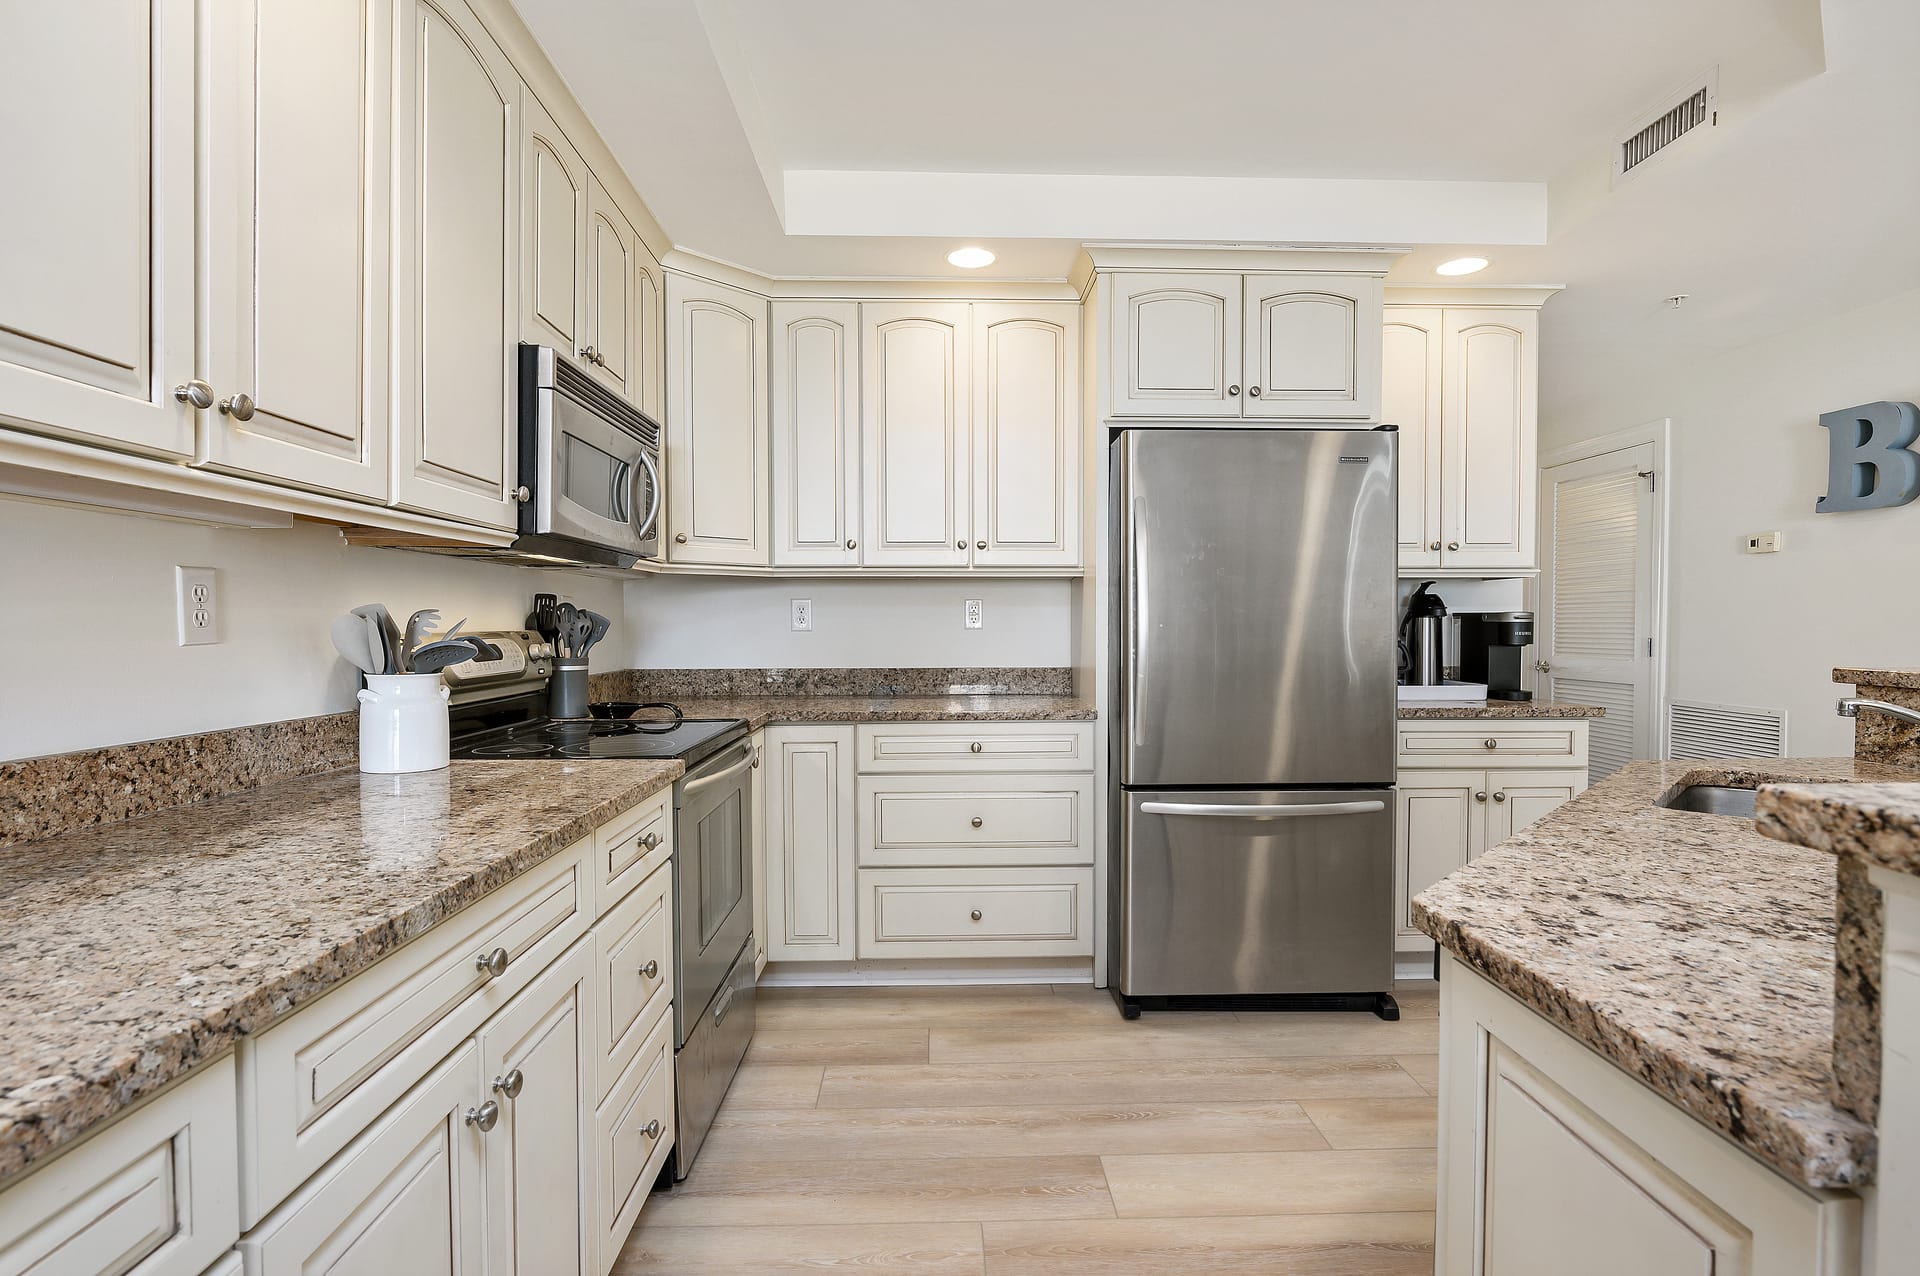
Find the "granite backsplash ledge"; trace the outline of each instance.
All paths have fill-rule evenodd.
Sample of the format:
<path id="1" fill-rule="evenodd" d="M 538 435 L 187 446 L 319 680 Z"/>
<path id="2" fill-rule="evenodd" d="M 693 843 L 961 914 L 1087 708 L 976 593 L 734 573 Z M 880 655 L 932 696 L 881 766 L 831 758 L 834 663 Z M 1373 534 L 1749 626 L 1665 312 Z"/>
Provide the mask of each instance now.
<path id="1" fill-rule="evenodd" d="M 594 674 L 589 691 L 594 700 L 665 700 L 797 695 L 901 698 L 988 695 L 1072 696 L 1073 670 L 1063 667 L 988 668 L 975 667 L 866 667 L 858 668 L 768 668 L 636 669 Z"/>
<path id="2" fill-rule="evenodd" d="M 1920 768 L 1920 725 L 1868 710 L 1855 717 L 1855 757 Z M 1832 670 L 1834 683 L 1855 686 L 1858 697 L 1882 701 L 1920 712 L 1920 670 L 1841 667 Z"/>

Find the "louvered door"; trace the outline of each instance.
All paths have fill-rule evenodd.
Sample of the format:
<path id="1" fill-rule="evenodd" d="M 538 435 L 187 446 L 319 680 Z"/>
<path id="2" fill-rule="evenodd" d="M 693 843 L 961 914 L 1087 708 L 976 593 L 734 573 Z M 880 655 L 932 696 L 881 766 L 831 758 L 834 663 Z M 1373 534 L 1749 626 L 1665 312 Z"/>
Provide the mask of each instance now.
<path id="1" fill-rule="evenodd" d="M 1548 698 L 1604 707 L 1606 715 L 1590 723 L 1590 773 L 1596 782 L 1633 759 L 1655 756 L 1656 716 L 1653 705 L 1654 503 L 1653 491 L 1654 445 L 1648 443 L 1552 468 L 1542 473 L 1545 554 L 1541 584 L 1540 650 L 1544 661 L 1542 687 Z"/>

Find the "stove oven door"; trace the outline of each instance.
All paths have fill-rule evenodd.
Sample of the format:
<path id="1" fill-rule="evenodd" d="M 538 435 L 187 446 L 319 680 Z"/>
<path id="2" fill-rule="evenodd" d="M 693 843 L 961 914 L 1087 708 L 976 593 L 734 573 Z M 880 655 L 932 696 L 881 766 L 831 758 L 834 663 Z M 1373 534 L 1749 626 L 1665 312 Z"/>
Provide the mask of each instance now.
<path id="1" fill-rule="evenodd" d="M 675 918 L 679 944 L 674 1007 L 677 1046 L 685 1046 L 690 1025 L 698 1021 L 717 995 L 737 957 L 752 938 L 750 797 L 749 776 L 754 754 L 744 738 L 696 766 L 680 784 L 675 829 Z"/>

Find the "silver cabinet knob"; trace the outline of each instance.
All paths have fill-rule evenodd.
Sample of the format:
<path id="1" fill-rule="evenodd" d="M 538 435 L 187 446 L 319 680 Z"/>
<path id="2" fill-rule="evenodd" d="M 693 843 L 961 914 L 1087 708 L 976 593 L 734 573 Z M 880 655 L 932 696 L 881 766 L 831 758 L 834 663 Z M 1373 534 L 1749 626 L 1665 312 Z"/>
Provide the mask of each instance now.
<path id="1" fill-rule="evenodd" d="M 750 765 L 751 769 L 757 769 L 761 766 L 762 760 L 762 750 L 757 747 L 753 750 L 752 758 Z"/>
<path id="2" fill-rule="evenodd" d="M 686 544 L 688 540 L 688 536 L 684 531 L 676 534 L 674 538 L 676 543 L 681 544 Z"/>
<path id="3" fill-rule="evenodd" d="M 969 744 L 970 752 L 978 754 L 984 750 L 981 742 L 976 741 Z"/>
<path id="4" fill-rule="evenodd" d="M 978 829 L 983 827 L 983 818 L 976 816 L 970 820 L 971 827 Z"/>
<path id="5" fill-rule="evenodd" d="M 500 1109 L 497 1102 L 488 1100 L 477 1109 L 467 1109 L 464 1118 L 466 1124 L 477 1128 L 483 1134 L 492 1130 L 497 1123 Z"/>
<path id="6" fill-rule="evenodd" d="M 1499 803 L 1503 803 L 1507 801 L 1507 795 L 1501 791 L 1497 791 L 1492 794 L 1494 802 Z"/>
<path id="7" fill-rule="evenodd" d="M 1229 385 L 1227 391 L 1230 397 L 1237 397 L 1240 392 L 1240 388 L 1237 384 Z"/>
<path id="8" fill-rule="evenodd" d="M 956 550 L 966 550 L 966 541 L 963 539 L 956 541 Z"/>
<path id="9" fill-rule="evenodd" d="M 977 922 L 982 920 L 982 912 L 978 908 L 970 911 L 970 920 Z"/>
<path id="10" fill-rule="evenodd" d="M 641 846 L 650 851 L 657 848 L 661 842 L 661 836 L 656 832 L 650 831 L 639 839 Z"/>
<path id="11" fill-rule="evenodd" d="M 639 973 L 646 979 L 650 980 L 655 979 L 658 975 L 659 968 L 657 960 L 651 959 L 639 969 Z"/>
<path id="12" fill-rule="evenodd" d="M 189 404 L 196 409 L 205 409 L 213 405 L 214 399 L 212 387 L 206 382 L 198 379 L 194 379 L 173 388 L 172 394 L 177 401 Z"/>
<path id="13" fill-rule="evenodd" d="M 1440 541 L 1436 540 L 1429 544 L 1429 550 L 1433 552 L 1438 552 L 1442 547 Z"/>
<path id="14" fill-rule="evenodd" d="M 1498 746 L 1498 740 L 1493 738 L 1489 738 L 1483 741 L 1484 747 L 1489 750 L 1495 750 Z"/>
<path id="15" fill-rule="evenodd" d="M 857 548 L 857 541 L 853 538 L 849 538 L 846 542 L 846 547 L 849 551 Z"/>
<path id="16" fill-rule="evenodd" d="M 1487 802 L 1488 794 L 1484 791 L 1475 791 L 1474 798 L 1476 802 L 1483 803 Z"/>
<path id="17" fill-rule="evenodd" d="M 530 501 L 532 496 L 530 488 L 525 485 L 520 485 L 513 490 L 513 499 L 519 503 L 526 503 Z"/>
<path id="18" fill-rule="evenodd" d="M 518 1098 L 524 1086 L 524 1077 L 522 1071 L 516 1068 L 507 1072 L 504 1076 L 493 1078 L 492 1090 L 510 1100 Z"/>
<path id="19" fill-rule="evenodd" d="M 649 1140 L 657 1140 L 662 1132 L 662 1125 L 657 1118 L 649 1121 L 642 1131 Z"/>
<path id="20" fill-rule="evenodd" d="M 224 415 L 230 416 L 235 420 L 244 422 L 251 419 L 255 412 L 255 403 L 248 394 L 240 393 L 229 398 L 220 400 L 217 409 Z"/>
<path id="21" fill-rule="evenodd" d="M 477 955 L 475 961 L 476 968 L 490 978 L 496 978 L 504 974 L 509 965 L 510 957 L 504 947 L 497 947 L 490 952 Z"/>
<path id="22" fill-rule="evenodd" d="M 1253 397 L 1259 397 L 1262 392 L 1261 387 L 1254 385 L 1248 388 L 1248 394 Z"/>
<path id="23" fill-rule="evenodd" d="M 1459 541 L 1448 541 L 1446 548 L 1450 551 L 1458 552 L 1461 548 Z"/>

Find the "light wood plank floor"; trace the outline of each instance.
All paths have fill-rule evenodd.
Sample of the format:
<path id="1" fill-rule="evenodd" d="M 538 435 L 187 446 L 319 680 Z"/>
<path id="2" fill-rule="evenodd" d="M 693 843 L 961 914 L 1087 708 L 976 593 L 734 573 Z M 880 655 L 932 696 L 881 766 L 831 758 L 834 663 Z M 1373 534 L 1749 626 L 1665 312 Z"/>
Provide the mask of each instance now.
<path id="1" fill-rule="evenodd" d="M 870 1276 L 1115 1276 L 1122 1273 L 1264 1273 L 1285 1276 L 1432 1276 L 1438 999 L 1432 982 L 1401 985 L 1402 1021 L 1391 1025 L 1360 1014 L 1154 1014 L 1126 1023 L 1103 992 L 1079 985 L 909 989 L 761 989 L 758 1036 L 686 1184 L 651 1199 L 614 1269 L 617 1276 L 665 1273 L 705 1276 L 844 1270 Z"/>

